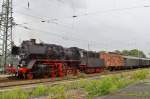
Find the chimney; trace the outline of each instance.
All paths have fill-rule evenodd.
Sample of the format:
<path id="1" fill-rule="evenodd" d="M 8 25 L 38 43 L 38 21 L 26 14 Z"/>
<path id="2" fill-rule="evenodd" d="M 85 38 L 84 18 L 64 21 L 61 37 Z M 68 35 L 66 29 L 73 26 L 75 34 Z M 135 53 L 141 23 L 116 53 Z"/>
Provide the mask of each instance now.
<path id="1" fill-rule="evenodd" d="M 31 40 L 32 44 L 36 44 L 36 39 L 31 39 L 30 42 Z"/>

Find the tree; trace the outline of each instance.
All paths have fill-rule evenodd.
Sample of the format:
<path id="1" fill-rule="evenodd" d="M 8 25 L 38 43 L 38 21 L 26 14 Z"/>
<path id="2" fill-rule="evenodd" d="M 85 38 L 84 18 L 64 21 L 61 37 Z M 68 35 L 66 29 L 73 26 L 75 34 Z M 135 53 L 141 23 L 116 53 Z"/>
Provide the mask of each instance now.
<path id="1" fill-rule="evenodd" d="M 137 57 L 146 58 L 146 56 L 143 51 L 141 51 L 137 49 L 132 49 L 134 50 L 128 50 L 118 51 L 117 49 L 117 52 L 120 52 L 122 55 L 129 56 Z M 116 51 L 115 50 L 115 52 L 116 52 Z"/>
<path id="2" fill-rule="evenodd" d="M 146 56 L 143 51 L 141 51 L 137 49 L 132 49 L 134 50 L 130 50 L 130 55 L 133 56 L 137 57 L 146 58 Z"/>
<path id="3" fill-rule="evenodd" d="M 121 51 L 117 50 L 113 51 L 118 54 L 122 54 Z"/>
<path id="4" fill-rule="evenodd" d="M 127 50 L 123 50 L 121 53 L 126 56 L 130 55 L 129 54 L 129 51 Z"/>

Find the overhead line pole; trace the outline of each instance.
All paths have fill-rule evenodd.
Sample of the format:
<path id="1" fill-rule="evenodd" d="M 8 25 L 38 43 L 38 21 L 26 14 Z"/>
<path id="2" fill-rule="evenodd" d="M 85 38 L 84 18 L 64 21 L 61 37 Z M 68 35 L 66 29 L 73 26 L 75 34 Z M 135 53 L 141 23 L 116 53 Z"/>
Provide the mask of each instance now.
<path id="1" fill-rule="evenodd" d="M 12 59 L 10 58 L 12 58 L 11 54 L 12 44 L 12 31 L 13 21 L 12 12 L 13 14 L 12 9 L 12 0 L 3 0 L 2 7 L 2 9 L 0 17 L 1 21 L 0 19 L 0 41 L 1 45 L 0 46 L 1 62 L 1 68 L 5 69 L 6 64 L 8 64 L 12 63 Z"/>

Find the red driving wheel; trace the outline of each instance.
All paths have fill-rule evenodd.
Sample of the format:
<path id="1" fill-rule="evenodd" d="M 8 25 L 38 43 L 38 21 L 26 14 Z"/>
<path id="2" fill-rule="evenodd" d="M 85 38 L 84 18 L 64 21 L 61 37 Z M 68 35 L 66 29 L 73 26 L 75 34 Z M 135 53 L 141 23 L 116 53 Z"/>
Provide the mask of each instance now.
<path id="1" fill-rule="evenodd" d="M 27 79 L 32 80 L 33 78 L 33 74 L 29 73 L 28 75 L 27 73 Z"/>

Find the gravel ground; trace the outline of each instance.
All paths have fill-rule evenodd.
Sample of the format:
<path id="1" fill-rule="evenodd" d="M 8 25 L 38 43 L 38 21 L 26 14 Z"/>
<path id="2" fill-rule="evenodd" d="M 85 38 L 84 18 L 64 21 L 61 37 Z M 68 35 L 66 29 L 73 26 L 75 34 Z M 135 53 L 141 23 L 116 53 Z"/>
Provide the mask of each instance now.
<path id="1" fill-rule="evenodd" d="M 6 78 L 12 76 L 10 75 L 6 75 L 0 74 L 0 80 L 5 80 L 9 78 Z"/>

